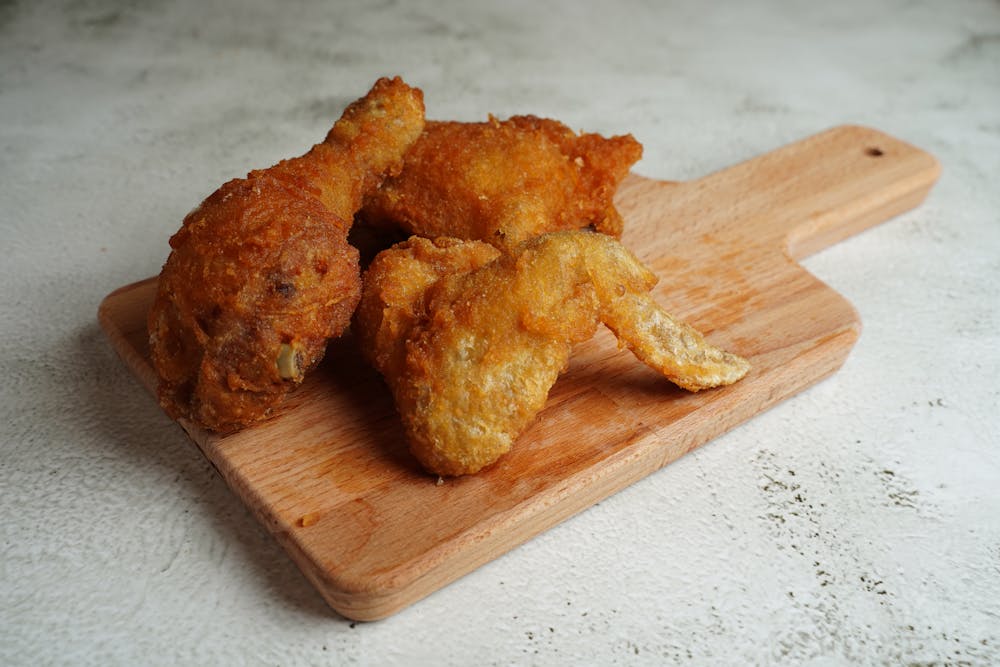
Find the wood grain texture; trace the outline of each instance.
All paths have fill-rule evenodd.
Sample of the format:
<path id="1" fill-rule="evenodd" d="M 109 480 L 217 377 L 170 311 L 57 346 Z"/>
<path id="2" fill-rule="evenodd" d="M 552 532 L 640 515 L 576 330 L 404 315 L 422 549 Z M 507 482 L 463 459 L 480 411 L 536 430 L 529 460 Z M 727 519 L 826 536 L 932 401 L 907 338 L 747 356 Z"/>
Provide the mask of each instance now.
<path id="1" fill-rule="evenodd" d="M 274 535 L 334 609 L 351 619 L 370 620 L 388 616 L 832 373 L 842 364 L 860 332 L 859 316 L 847 301 L 796 264 L 796 260 L 919 204 L 938 177 L 939 165 L 931 155 L 875 130 L 844 125 L 695 181 L 669 184 L 631 175 L 622 185 L 616 200 L 626 220 L 625 242 L 661 279 L 654 292 L 659 302 L 703 331 L 712 342 L 749 358 L 754 366 L 748 378 L 730 387 L 691 394 L 674 387 L 619 348 L 606 330 L 576 349 L 568 372 L 555 384 L 546 408 L 506 457 L 479 475 L 438 481 L 422 472 L 408 453 L 389 393 L 375 372 L 364 366 L 350 335 L 331 343 L 325 360 L 271 420 L 225 438 L 182 425 L 235 492 Z M 149 390 L 156 380 L 148 361 L 145 318 L 155 290 L 155 278 L 115 290 L 101 305 L 98 319 L 122 358 Z"/>

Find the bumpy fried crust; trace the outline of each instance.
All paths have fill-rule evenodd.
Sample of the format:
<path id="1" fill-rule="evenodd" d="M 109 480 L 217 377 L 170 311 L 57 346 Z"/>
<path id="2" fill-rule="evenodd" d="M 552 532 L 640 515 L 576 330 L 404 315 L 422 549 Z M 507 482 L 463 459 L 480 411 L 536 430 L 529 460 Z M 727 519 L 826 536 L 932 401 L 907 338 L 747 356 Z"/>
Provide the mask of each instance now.
<path id="1" fill-rule="evenodd" d="M 424 298 L 429 288 L 445 276 L 468 273 L 491 262 L 498 257 L 499 251 L 489 244 L 450 238 L 427 239 L 415 236 L 377 255 L 364 274 L 364 287 L 361 300 L 356 312 L 353 330 L 361 351 L 366 360 L 384 376 L 395 377 L 401 375 L 405 360 L 405 344 L 414 326 L 421 323 L 426 314 Z"/>
<path id="2" fill-rule="evenodd" d="M 160 275 L 157 295 L 148 319 L 152 362 L 159 376 L 159 401 L 171 416 L 184 417 L 210 430 L 229 431 L 265 417 L 322 357 L 328 339 L 339 335 L 348 324 L 361 293 L 357 251 L 347 243 L 347 233 L 365 195 L 376 189 L 386 175 L 400 171 L 404 152 L 422 132 L 424 123 L 422 93 L 397 79 L 379 79 L 368 95 L 349 106 L 324 140 L 304 155 L 226 183 L 186 217 L 181 228 L 170 240 L 172 251 Z"/>
<path id="3" fill-rule="evenodd" d="M 642 360 L 679 385 L 692 391 L 739 381 L 750 368 L 746 360 L 709 345 L 697 331 L 663 312 L 648 295 L 657 278 L 617 241 L 602 234 L 572 231 L 541 235 L 490 261 L 482 243 L 414 240 L 381 253 L 369 268 L 356 327 L 366 352 L 391 386 L 413 453 L 428 471 L 442 475 L 472 474 L 499 459 L 542 408 L 552 385 L 567 365 L 572 345 L 590 338 L 602 321 Z M 393 286 L 411 278 L 410 287 L 399 290 Z"/>
<path id="4" fill-rule="evenodd" d="M 422 136 L 407 153 L 403 173 L 389 180 L 366 201 L 360 218 L 370 225 L 401 228 L 408 233 L 431 238 L 445 236 L 484 241 L 505 250 L 541 233 L 587 227 L 620 238 L 623 222 L 612 201 L 619 182 L 642 154 L 642 146 L 630 135 L 605 138 L 597 134 L 577 134 L 558 121 L 530 116 L 517 116 L 502 122 L 491 117 L 488 122 L 472 123 L 429 121 Z"/>

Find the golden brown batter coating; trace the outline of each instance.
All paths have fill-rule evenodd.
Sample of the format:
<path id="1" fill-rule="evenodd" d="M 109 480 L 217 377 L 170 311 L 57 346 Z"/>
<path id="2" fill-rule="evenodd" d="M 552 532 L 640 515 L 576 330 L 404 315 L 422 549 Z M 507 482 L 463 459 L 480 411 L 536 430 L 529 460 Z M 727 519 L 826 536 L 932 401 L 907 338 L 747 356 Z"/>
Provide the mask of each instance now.
<path id="1" fill-rule="evenodd" d="M 588 227 L 616 237 L 621 236 L 623 221 L 612 201 L 619 182 L 642 154 L 642 146 L 630 135 L 605 138 L 596 134 L 577 134 L 558 121 L 530 116 L 517 116 L 501 122 L 491 117 L 488 122 L 472 123 L 429 121 L 422 136 L 407 153 L 402 174 L 386 181 L 366 202 L 360 217 L 369 225 L 400 228 L 409 234 L 432 238 L 444 236 L 484 241 L 507 250 L 540 233 Z"/>
<path id="2" fill-rule="evenodd" d="M 390 385 L 414 455 L 428 471 L 442 475 L 472 474 L 501 457 L 542 408 L 552 385 L 567 365 L 572 345 L 590 338 L 601 321 L 642 360 L 676 384 L 692 391 L 733 383 L 750 370 L 746 360 L 710 345 L 696 330 L 665 313 L 648 295 L 657 278 L 617 241 L 603 234 L 571 231 L 543 235 L 491 260 L 487 245 L 479 242 L 431 241 L 416 238 L 381 253 L 369 268 L 355 326 L 365 352 Z"/>
<path id="3" fill-rule="evenodd" d="M 431 240 L 415 236 L 379 254 L 364 275 L 363 296 L 355 314 L 357 325 L 352 329 L 362 353 L 373 367 L 385 376 L 397 376 L 401 373 L 405 358 L 405 342 L 409 337 L 411 329 L 425 316 L 424 298 L 429 288 L 447 275 L 464 274 L 490 263 L 499 256 L 500 251 L 488 244 L 443 237 Z"/>
<path id="4" fill-rule="evenodd" d="M 383 179 L 401 168 L 403 154 L 424 129 L 422 93 L 397 79 L 380 79 L 366 96 L 350 105 L 325 139 L 304 155 L 227 182 L 186 217 L 181 228 L 170 240 L 172 251 L 163 268 L 148 323 L 152 360 L 159 377 L 159 400 L 169 415 L 186 418 L 209 430 L 228 431 L 264 418 L 323 356 L 328 339 L 340 335 L 348 323 L 361 294 L 357 251 L 347 243 L 347 233 L 364 197 L 376 189 Z"/>

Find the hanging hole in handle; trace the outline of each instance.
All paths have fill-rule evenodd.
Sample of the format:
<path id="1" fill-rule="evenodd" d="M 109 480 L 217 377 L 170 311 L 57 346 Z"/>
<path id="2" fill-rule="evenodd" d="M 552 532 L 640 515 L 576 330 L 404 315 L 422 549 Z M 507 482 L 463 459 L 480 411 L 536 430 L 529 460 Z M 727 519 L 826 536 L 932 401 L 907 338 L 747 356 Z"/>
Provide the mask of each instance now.
<path id="1" fill-rule="evenodd" d="M 865 155 L 872 157 L 880 157 L 884 155 L 884 151 L 882 149 L 872 146 L 874 147 L 869 147 L 865 149 Z"/>

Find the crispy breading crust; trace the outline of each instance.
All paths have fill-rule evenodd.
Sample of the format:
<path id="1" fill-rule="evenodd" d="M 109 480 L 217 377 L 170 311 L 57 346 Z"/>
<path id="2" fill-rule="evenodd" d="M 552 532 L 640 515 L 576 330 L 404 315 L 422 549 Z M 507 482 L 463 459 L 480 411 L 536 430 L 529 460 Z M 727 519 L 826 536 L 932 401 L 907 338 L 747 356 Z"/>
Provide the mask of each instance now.
<path id="1" fill-rule="evenodd" d="M 642 154 L 642 146 L 630 135 L 605 138 L 597 134 L 577 134 L 558 121 L 530 116 L 516 116 L 502 122 L 492 117 L 486 122 L 472 123 L 429 121 L 421 137 L 407 153 L 402 174 L 386 181 L 366 202 L 360 218 L 369 225 L 402 229 L 408 233 L 431 238 L 443 236 L 485 241 L 507 251 L 529 238 L 548 232 L 588 227 L 616 237 L 621 236 L 623 221 L 612 201 L 619 182 Z"/>
<path id="2" fill-rule="evenodd" d="M 369 268 L 355 329 L 369 359 L 373 360 L 392 390 L 413 453 L 428 471 L 444 476 L 474 473 L 503 456 L 544 405 L 551 386 L 566 367 L 573 344 L 590 338 L 602 321 L 642 360 L 679 385 L 692 391 L 736 382 L 750 370 L 746 360 L 709 345 L 696 330 L 665 313 L 648 295 L 657 278 L 617 241 L 603 234 L 572 231 L 547 234 L 530 240 L 491 261 L 483 243 L 414 239 L 381 253 Z"/>
<path id="3" fill-rule="evenodd" d="M 186 418 L 211 431 L 230 431 L 265 417 L 322 357 L 328 339 L 339 335 L 347 325 L 360 296 L 360 273 L 357 251 L 347 243 L 347 233 L 365 195 L 374 191 L 386 176 L 400 171 L 403 154 L 422 132 L 424 124 L 422 92 L 397 79 L 380 79 L 366 96 L 350 105 L 324 140 L 304 155 L 227 182 L 186 217 L 181 228 L 170 240 L 172 251 L 161 273 L 156 297 L 148 319 L 152 362 L 159 376 L 159 400 L 169 415 Z"/>
<path id="4" fill-rule="evenodd" d="M 415 236 L 394 246 L 391 250 L 379 253 L 364 274 L 364 287 L 361 300 L 355 314 L 355 325 L 352 329 L 362 354 L 373 367 L 385 376 L 397 376 L 401 373 L 405 359 L 405 343 L 409 338 L 413 327 L 425 317 L 425 297 L 428 289 L 445 276 L 470 272 L 491 262 L 499 256 L 499 251 L 492 246 L 482 242 L 468 242 L 450 238 L 427 239 Z"/>

